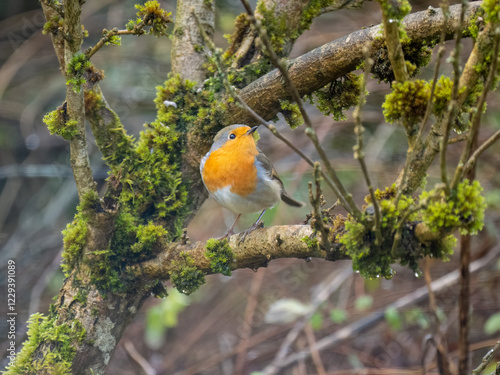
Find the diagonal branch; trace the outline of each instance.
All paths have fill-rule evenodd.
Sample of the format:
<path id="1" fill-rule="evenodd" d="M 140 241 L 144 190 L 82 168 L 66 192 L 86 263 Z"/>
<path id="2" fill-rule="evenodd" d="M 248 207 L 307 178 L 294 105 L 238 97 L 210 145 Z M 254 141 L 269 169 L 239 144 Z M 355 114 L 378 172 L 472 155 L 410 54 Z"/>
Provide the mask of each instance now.
<path id="1" fill-rule="evenodd" d="M 367 42 L 372 42 L 381 36 L 381 24 L 355 32 L 319 47 L 302 56 L 289 61 L 289 73 L 292 81 L 301 96 L 312 93 L 333 81 L 356 69 L 364 60 L 363 48 Z M 275 69 L 242 89 L 239 94 L 246 103 L 265 119 L 272 119 L 280 110 L 280 100 L 292 100 L 291 95 L 283 84 L 279 70 Z M 402 21 L 408 36 L 412 42 L 420 42 L 432 40 L 438 40 L 444 27 L 446 40 L 450 40 L 454 36 L 455 24 L 460 17 L 461 5 L 456 5 L 449 8 L 449 18 L 446 20 L 441 9 L 432 9 L 411 14 L 406 17 Z M 233 104 L 229 106 L 223 122 L 229 124 L 236 123 L 257 124 L 256 120 L 237 105 Z M 480 7 L 481 2 L 474 2 L 469 4 L 465 15 L 465 24 L 469 23 Z M 371 57 L 376 55 L 379 50 L 375 45 L 370 52 Z"/>

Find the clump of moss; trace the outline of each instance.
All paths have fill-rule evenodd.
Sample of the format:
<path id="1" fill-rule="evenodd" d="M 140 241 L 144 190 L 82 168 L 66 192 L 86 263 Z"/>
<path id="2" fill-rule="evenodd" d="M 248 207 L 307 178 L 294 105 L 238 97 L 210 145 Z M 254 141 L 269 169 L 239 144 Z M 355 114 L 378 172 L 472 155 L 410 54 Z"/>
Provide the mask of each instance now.
<path id="1" fill-rule="evenodd" d="M 319 245 L 319 240 L 315 237 L 303 236 L 305 237 L 301 238 L 301 241 L 305 243 L 308 248 L 313 249 L 318 249 Z"/>
<path id="2" fill-rule="evenodd" d="M 379 277 L 392 278 L 394 272 L 391 265 L 395 263 L 406 265 L 416 273 L 421 273 L 417 262 L 425 256 L 448 260 L 457 239 L 452 235 L 446 235 L 438 239 L 423 243 L 415 236 L 415 227 L 421 220 L 421 207 L 410 197 L 402 195 L 396 206 L 393 186 L 382 191 L 377 190 L 376 196 L 381 212 L 381 227 L 382 239 L 381 243 L 376 244 L 376 237 L 373 216 L 365 214 L 361 221 L 356 221 L 350 217 L 345 221 L 345 231 L 338 240 L 345 246 L 345 253 L 353 259 L 353 270 L 359 271 L 362 276 L 370 278 Z M 366 200 L 371 202 L 371 198 Z"/>
<path id="3" fill-rule="evenodd" d="M 461 234 L 475 234 L 484 227 L 484 211 L 486 207 L 485 199 L 482 194 L 482 188 L 477 180 L 472 182 L 465 180 L 458 185 L 457 189 L 447 196 L 444 189 L 440 188 L 427 192 L 423 192 L 420 199 L 425 203 L 426 207 L 423 213 L 423 220 L 433 231 L 444 230 L 450 230 L 455 228 L 459 228 Z"/>
<path id="4" fill-rule="evenodd" d="M 72 373 L 71 368 L 72 362 L 76 353 L 76 349 L 75 344 L 81 342 L 87 334 L 79 321 L 75 319 L 71 324 L 65 323 L 61 324 L 57 324 L 56 317 L 51 318 L 45 317 L 41 314 L 37 313 L 32 315 L 28 321 L 28 340 L 24 342 L 22 350 L 18 354 L 13 364 L 7 367 L 7 371 L 3 374 L 43 374 L 68 375 Z M 43 357 L 34 358 L 34 353 L 42 344 L 46 348 Z"/>
<path id="5" fill-rule="evenodd" d="M 326 116 L 331 116 L 337 121 L 347 119 L 344 113 L 344 111 L 355 106 L 359 103 L 359 99 L 361 91 L 362 75 L 349 74 L 332 82 L 328 87 L 318 90 L 308 97 L 309 101 L 313 104 Z"/>
<path id="6" fill-rule="evenodd" d="M 497 24 L 500 23 L 500 4 L 495 0 L 484 0 L 481 7 L 484 9 L 485 13 L 485 21 Z"/>
<path id="7" fill-rule="evenodd" d="M 126 25 L 127 30 L 134 30 L 134 29 L 140 33 L 144 32 L 142 25 L 149 26 L 150 30 L 146 33 L 158 37 L 167 35 L 168 24 L 172 22 L 171 13 L 163 10 L 157 0 L 152 1 L 148 1 L 143 5 L 136 4 L 135 6 L 138 11 L 136 20 L 130 20 Z"/>
<path id="8" fill-rule="evenodd" d="M 55 110 L 48 113 L 44 116 L 43 121 L 47 126 L 50 133 L 60 136 L 67 140 L 72 140 L 78 133 L 77 124 L 77 120 L 68 120 L 64 105 L 59 107 Z"/>
<path id="9" fill-rule="evenodd" d="M 48 21 L 44 24 L 42 31 L 43 34 L 51 33 L 52 34 L 57 35 L 62 29 L 64 21 L 62 17 L 58 14 L 56 14 Z"/>
<path id="10" fill-rule="evenodd" d="M 207 242 L 205 255 L 210 261 L 210 266 L 211 270 L 215 273 L 220 273 L 226 276 L 231 276 L 231 271 L 232 263 L 234 259 L 234 255 L 228 243 L 227 239 L 219 240 L 213 239 L 209 239 Z"/>
<path id="11" fill-rule="evenodd" d="M 281 53 L 285 44 L 288 39 L 287 17 L 285 13 L 275 14 L 275 10 L 276 6 L 275 3 L 271 3 L 264 1 L 259 1 L 257 4 L 256 10 L 262 17 L 261 19 L 267 35 L 274 50 L 277 54 Z"/>
<path id="12" fill-rule="evenodd" d="M 432 56 L 432 49 L 439 40 L 414 41 L 406 39 L 402 41 L 402 48 L 408 73 L 412 77 L 416 76 L 419 72 L 420 68 L 428 65 Z M 394 81 L 395 77 L 391 65 L 385 41 L 379 39 L 374 42 L 378 44 L 379 53 L 375 56 L 371 71 L 380 82 L 385 82 L 389 83 Z"/>
<path id="13" fill-rule="evenodd" d="M 150 222 L 147 224 L 138 224 L 139 220 L 126 209 L 122 209 L 115 221 L 115 230 L 108 249 L 97 250 L 89 254 L 89 264 L 91 281 L 104 293 L 109 291 L 116 292 L 126 292 L 133 284 L 133 280 L 129 280 L 124 273 L 127 266 L 133 264 L 150 259 L 158 252 L 161 244 L 167 238 L 167 231 L 161 226 Z"/>
<path id="14" fill-rule="evenodd" d="M 67 79 L 66 84 L 71 85 L 74 92 L 80 92 L 82 86 L 85 82 L 84 74 L 87 68 L 89 68 L 91 64 L 87 57 L 83 53 L 79 52 L 75 54 L 67 65 Z"/>
<path id="15" fill-rule="evenodd" d="M 281 113 L 282 113 L 286 121 L 291 128 L 294 129 L 302 125 L 304 121 L 299 108 L 296 103 L 291 103 L 287 100 L 280 100 Z"/>
<path id="16" fill-rule="evenodd" d="M 188 295 L 199 289 L 199 287 L 205 283 L 204 273 L 195 266 L 195 263 L 187 252 L 182 252 L 180 255 L 181 259 L 176 262 L 172 262 L 172 268 L 170 272 L 170 279 L 179 292 Z"/>
<path id="17" fill-rule="evenodd" d="M 393 84 L 392 92 L 386 96 L 385 102 L 383 103 L 384 115 L 387 122 L 392 123 L 397 121 L 401 121 L 406 124 L 414 124 L 422 119 L 426 111 L 427 105 L 430 95 L 430 90 L 429 83 L 423 80 L 415 80 L 413 81 L 398 82 Z"/>
<path id="18" fill-rule="evenodd" d="M 68 277 L 82 255 L 84 246 L 85 245 L 88 231 L 86 216 L 80 212 L 75 215 L 73 222 L 69 223 L 66 228 L 62 232 L 63 236 L 64 250 L 62 254 L 63 261 L 61 266 L 66 277 Z"/>

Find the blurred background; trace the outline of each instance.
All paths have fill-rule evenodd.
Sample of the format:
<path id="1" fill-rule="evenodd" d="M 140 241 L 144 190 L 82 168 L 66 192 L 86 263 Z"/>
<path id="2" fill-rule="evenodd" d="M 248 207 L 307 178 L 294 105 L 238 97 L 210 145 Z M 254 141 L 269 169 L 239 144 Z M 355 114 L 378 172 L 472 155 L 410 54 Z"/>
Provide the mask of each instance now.
<path id="1" fill-rule="evenodd" d="M 274 261 L 258 271 L 237 270 L 230 278 L 218 275 L 207 277 L 207 284 L 190 296 L 180 295 L 172 287 L 166 300 L 150 298 L 128 328 L 110 360 L 107 374 L 249 374 L 262 369 L 271 362 L 290 331 L 296 328 L 298 336 L 289 346 L 290 352 L 308 350 L 318 341 L 334 343 L 321 351 L 292 362 L 282 374 L 417 374 L 424 362 L 431 373 L 437 373 L 435 350 L 425 351 L 427 335 L 433 333 L 427 299 L 411 298 L 425 283 L 423 279 L 404 267 L 395 267 L 396 275 L 392 280 L 365 280 L 352 272 L 350 261 L 330 262 L 313 259 L 309 262 L 294 260 Z M 16 262 L 17 350 L 25 338 L 26 322 L 30 314 L 38 311 L 46 313 L 51 300 L 64 282 L 60 267 L 62 243 L 61 231 L 72 220 L 78 201 L 69 161 L 69 144 L 61 138 L 50 135 L 41 118 L 64 101 L 65 85 L 48 35 L 41 34 L 44 18 L 37 0 L 1 1 L 0 8 L 0 267 L 1 271 L 0 286 L 0 369 L 7 365 L 7 266 L 9 259 Z M 100 83 L 106 99 L 119 116 L 128 132 L 137 136 L 144 123 L 155 119 L 155 87 L 163 83 L 170 69 L 170 39 L 128 36 L 122 38 L 122 46 L 105 46 L 92 60 L 97 67 L 104 70 L 106 79 Z M 475 368 L 488 349 L 500 336 L 500 286 L 498 248 L 500 201 L 500 147 L 496 144 L 480 159 L 477 175 L 485 190 L 488 206 L 484 230 L 472 239 L 472 260 L 490 257 L 471 278 L 471 324 L 472 364 Z M 369 94 L 363 113 L 367 161 L 373 182 L 380 189 L 393 183 L 402 166 L 406 155 L 406 140 L 401 127 L 385 123 L 380 107 L 388 86 L 371 79 L 368 85 Z M 309 111 L 321 140 L 345 184 L 360 206 L 367 191 L 357 160 L 352 159 L 352 147 L 355 143 L 351 112 L 346 112 L 347 120 L 340 123 L 325 117 L 312 107 Z M 340 11 L 322 15 L 297 42 L 290 57 L 296 57 L 314 48 L 359 29 L 380 23 L 380 13 L 376 2 L 367 1 L 361 9 Z M 289 193 L 298 199 L 308 202 L 308 183 L 311 179 L 311 168 L 262 128 L 260 146 L 276 167 Z M 82 20 L 90 36 L 84 41 L 83 50 L 96 43 L 103 28 L 123 27 L 135 14 L 134 1 L 103 0 L 85 2 Z M 235 217 L 209 198 L 187 229 L 191 241 L 223 235 Z M 443 287 L 436 297 L 451 357 L 456 360 L 458 329 L 458 285 Z M 226 48 L 224 34 L 232 33 L 234 17 L 244 10 L 238 0 L 217 1 L 217 46 Z M 301 223 L 311 208 L 296 209 L 281 205 L 265 213 L 265 225 Z M 484 142 L 500 125 L 500 100 L 496 91 L 490 95 L 479 140 Z M 106 188 L 107 170 L 90 132 L 88 146 L 95 178 L 101 190 Z M 281 117 L 276 126 L 309 155 L 317 157 L 302 128 L 291 131 Z M 435 280 L 455 270 L 459 264 L 458 250 L 449 263 L 431 262 L 431 274 Z M 336 332 L 366 318 L 365 330 L 335 342 Z M 455 163 L 464 145 L 460 143 L 449 146 L 449 164 Z M 414 12 L 438 5 L 438 1 L 411 1 Z M 245 215 L 239 223 L 239 230 L 249 227 L 258 215 Z M 435 164 L 429 171 L 428 186 L 432 187 L 439 177 Z M 421 78 L 431 79 L 434 67 L 433 63 L 421 72 Z M 175 13 L 175 1 L 159 1 L 164 8 Z M 411 302 L 396 310 L 390 305 L 409 297 Z M 332 205 L 336 198 L 325 188 L 326 207 Z M 464 40 L 464 60 L 472 48 L 471 40 Z M 450 67 L 445 63 L 441 73 L 450 73 Z M 312 305 L 315 312 L 303 318 Z"/>

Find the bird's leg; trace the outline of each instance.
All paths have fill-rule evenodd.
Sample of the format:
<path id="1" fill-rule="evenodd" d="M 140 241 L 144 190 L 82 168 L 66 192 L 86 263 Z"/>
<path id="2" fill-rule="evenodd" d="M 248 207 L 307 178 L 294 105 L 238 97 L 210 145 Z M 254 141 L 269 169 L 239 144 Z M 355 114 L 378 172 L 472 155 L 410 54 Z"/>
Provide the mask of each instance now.
<path id="1" fill-rule="evenodd" d="M 267 209 L 266 207 L 259 216 L 255 223 L 249 228 L 243 232 L 243 236 L 241 240 L 240 239 L 240 243 L 244 241 L 247 235 L 248 234 L 254 230 L 257 229 L 263 216 Z"/>
<path id="2" fill-rule="evenodd" d="M 236 218 L 236 219 L 231 227 L 225 235 L 218 239 L 220 240 L 225 239 L 234 234 L 235 234 L 234 230 L 233 230 L 237 222 L 241 215 L 241 212 Z"/>

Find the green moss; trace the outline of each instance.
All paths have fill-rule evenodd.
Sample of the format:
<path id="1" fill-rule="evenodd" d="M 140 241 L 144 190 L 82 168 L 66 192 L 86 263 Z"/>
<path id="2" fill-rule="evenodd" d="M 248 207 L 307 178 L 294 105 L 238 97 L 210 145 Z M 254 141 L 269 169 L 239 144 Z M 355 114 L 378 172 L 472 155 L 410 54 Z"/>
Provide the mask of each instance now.
<path id="1" fill-rule="evenodd" d="M 91 66 L 90 62 L 84 54 L 80 52 L 75 54 L 67 65 L 66 70 L 66 84 L 71 85 L 74 92 L 80 92 L 82 86 L 85 82 L 84 74 L 86 70 Z"/>
<path id="2" fill-rule="evenodd" d="M 499 0 L 484 0 L 482 4 L 482 8 L 484 9 L 485 13 L 485 21 L 497 24 L 500 23 L 500 5 L 498 1 Z"/>
<path id="3" fill-rule="evenodd" d="M 171 263 L 172 268 L 170 272 L 170 279 L 179 292 L 188 295 L 192 293 L 205 283 L 204 273 L 196 267 L 194 262 L 187 252 L 183 252 L 180 254 L 181 260 Z"/>
<path id="4" fill-rule="evenodd" d="M 384 104 L 383 102 L 384 115 L 387 122 L 392 123 L 398 121 L 400 121 L 406 124 L 414 124 L 422 119 L 426 111 L 427 105 L 430 95 L 430 88 L 429 83 L 423 80 L 415 80 L 413 81 L 397 82 L 393 84 L 391 93 L 387 95 Z"/>
<path id="5" fill-rule="evenodd" d="M 227 239 L 219 240 L 213 239 L 209 239 L 207 242 L 205 255 L 210 261 L 210 266 L 211 270 L 215 273 L 220 273 L 226 276 L 231 276 L 232 263 L 234 260 L 234 255 L 228 243 Z"/>
<path id="6" fill-rule="evenodd" d="M 421 201 L 425 203 L 426 207 L 423 213 L 423 220 L 433 231 L 451 230 L 455 228 L 459 228 L 461 234 L 476 234 L 484 227 L 484 211 L 486 207 L 485 199 L 482 194 L 482 188 L 477 180 L 470 183 L 468 179 L 460 183 L 455 191 L 451 192 L 450 196 L 446 196 L 444 189 L 435 189 L 429 192 L 423 192 L 421 196 Z"/>
<path id="7" fill-rule="evenodd" d="M 286 121 L 291 128 L 294 129 L 298 127 L 304 123 L 304 121 L 299 108 L 296 103 L 291 103 L 287 100 L 280 100 L 281 113 L 282 113 Z"/>
<path id="8" fill-rule="evenodd" d="M 433 47 L 439 42 L 439 38 L 421 41 L 403 40 L 401 44 L 406 64 L 410 77 L 416 76 L 419 72 L 421 67 L 427 66 L 431 60 Z M 385 42 L 381 38 L 374 41 L 380 45 L 375 47 L 379 47 L 379 51 L 375 58 L 372 68 L 372 72 L 377 79 L 381 82 L 392 83 L 395 79 Z"/>
<path id="9" fill-rule="evenodd" d="M 287 15 L 283 13 L 279 14 L 275 14 L 276 5 L 267 1 L 259 0 L 256 7 L 256 11 L 262 16 L 262 24 L 265 29 L 273 49 L 278 55 L 282 52 L 285 44 L 288 39 L 288 35 L 289 31 L 287 27 Z"/>
<path id="10" fill-rule="evenodd" d="M 79 321 L 75 319 L 71 324 L 65 323 L 61 324 L 57 324 L 56 317 L 51 318 L 45 317 L 41 314 L 37 313 L 30 317 L 28 321 L 28 340 L 24 342 L 22 350 L 18 354 L 13 365 L 7 367 L 7 371 L 3 374 L 11 374 L 68 375 L 72 373 L 71 369 L 71 365 L 76 352 L 76 345 L 84 339 L 86 335 L 85 330 Z M 45 350 L 42 356 L 35 356 L 35 352 L 42 345 L 44 345 Z"/>
<path id="11" fill-rule="evenodd" d="M 167 235 L 167 231 L 161 225 L 156 225 L 151 222 L 147 224 L 138 224 L 138 219 L 127 210 L 123 209 L 117 217 L 115 223 L 115 230 L 108 249 L 104 249 L 92 252 L 89 256 L 89 263 L 91 280 L 99 289 L 103 293 L 110 292 L 125 292 L 131 287 L 133 287 L 133 280 L 127 278 L 124 273 L 127 266 L 150 259 L 158 252 Z"/>
<path id="12" fill-rule="evenodd" d="M 146 26 L 150 26 L 149 34 L 155 35 L 157 37 L 167 35 L 168 24 L 172 22 L 171 13 L 163 10 L 157 0 L 152 1 L 148 1 L 142 5 L 137 4 L 134 6 L 138 9 L 137 16 L 137 21 L 129 21 L 126 26 L 128 30 L 132 30 L 136 26 L 142 21 Z"/>
<path id="13" fill-rule="evenodd" d="M 63 237 L 64 249 L 62 255 L 63 261 L 62 268 L 65 275 L 67 278 L 83 255 L 83 251 L 86 241 L 88 231 L 87 218 L 80 210 L 75 216 L 74 220 L 67 225 L 66 229 L 62 231 Z"/>
<path id="14" fill-rule="evenodd" d="M 50 112 L 44 116 L 43 121 L 47 126 L 50 133 L 60 136 L 67 140 L 72 140 L 78 133 L 76 120 L 66 120 L 66 114 L 64 109 L 59 108 L 51 112 Z"/>
<path id="15" fill-rule="evenodd" d="M 451 97 L 453 86 L 453 82 L 450 78 L 445 76 L 441 76 L 436 84 L 434 94 L 433 105 L 434 103 L 433 110 L 434 114 L 439 117 L 444 115 L 448 107 Z"/>
<path id="16" fill-rule="evenodd" d="M 42 32 L 44 34 L 50 33 L 56 35 L 60 32 L 62 31 L 62 29 L 64 21 L 62 17 L 58 14 L 56 14 L 48 21 L 44 24 Z"/>
<path id="17" fill-rule="evenodd" d="M 146 251 L 150 251 L 159 241 L 167 236 L 167 231 L 161 226 L 155 225 L 151 222 L 146 225 L 141 225 L 137 226 L 136 232 L 136 236 L 137 242 L 131 246 L 131 250 L 137 253 Z"/>
<path id="18" fill-rule="evenodd" d="M 344 111 L 355 106 L 359 103 L 359 99 L 361 91 L 362 75 L 348 74 L 347 75 L 336 80 L 326 87 L 315 92 L 311 96 L 307 96 L 310 103 L 315 105 L 325 116 L 331 116 L 337 121 L 347 119 L 344 113 Z"/>
<path id="19" fill-rule="evenodd" d="M 377 246 L 374 224 L 373 215 L 365 215 L 360 223 L 349 217 L 345 224 L 345 232 L 340 238 L 340 243 L 344 245 L 346 254 L 353 259 L 353 269 L 360 272 L 363 277 L 373 278 L 378 277 L 392 278 L 393 274 L 392 264 L 397 263 L 407 266 L 416 273 L 420 273 L 418 261 L 424 257 L 429 256 L 446 260 L 452 252 L 455 240 L 453 236 L 446 236 L 437 240 L 423 243 L 415 236 L 414 230 L 415 226 L 421 219 L 419 207 L 411 197 L 401 196 L 396 207 L 394 199 L 394 191 L 392 186 L 384 191 L 377 191 L 376 195 L 382 213 L 381 225 L 382 241 Z M 400 237 L 394 245 L 397 232 Z"/>
<path id="20" fill-rule="evenodd" d="M 301 241 L 305 243 L 308 248 L 313 249 L 318 249 L 319 247 L 319 240 L 315 237 L 303 236 L 305 237 L 301 238 Z"/>

